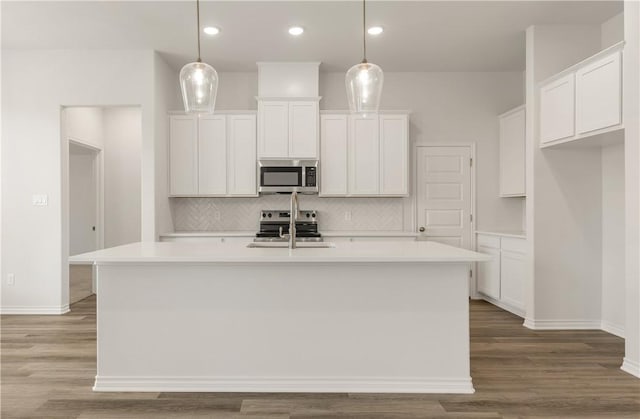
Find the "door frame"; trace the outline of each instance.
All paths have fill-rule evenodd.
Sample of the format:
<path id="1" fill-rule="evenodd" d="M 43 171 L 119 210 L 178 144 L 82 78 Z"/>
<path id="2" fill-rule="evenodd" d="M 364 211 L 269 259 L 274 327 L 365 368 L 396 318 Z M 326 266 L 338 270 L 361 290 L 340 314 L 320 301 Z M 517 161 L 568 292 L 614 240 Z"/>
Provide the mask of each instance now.
<path id="1" fill-rule="evenodd" d="M 94 169 L 94 174 L 96 197 L 96 250 L 104 249 L 104 155 L 103 150 L 93 145 L 87 143 L 75 138 L 68 137 L 69 145 L 73 144 L 91 151 L 94 155 L 95 161 Z M 69 203 L 67 207 L 69 211 L 70 209 Z"/>
<path id="2" fill-rule="evenodd" d="M 412 207 L 412 219 L 413 229 L 417 234 L 418 222 L 417 218 L 418 210 L 418 190 L 417 186 L 418 182 L 418 152 L 420 148 L 427 147 L 461 147 L 469 149 L 472 161 L 471 168 L 471 178 L 470 182 L 471 188 L 471 214 L 472 218 L 470 226 L 471 230 L 471 250 L 476 251 L 477 247 L 476 227 L 477 223 L 476 208 L 476 168 L 477 164 L 476 153 L 476 142 L 453 142 L 449 143 L 439 142 L 423 142 L 414 143 L 412 163 L 413 167 L 412 171 L 414 180 L 411 189 L 414 201 Z M 476 263 L 471 263 L 471 273 L 469 285 L 470 298 L 476 299 L 480 298 L 477 292 L 476 275 Z"/>

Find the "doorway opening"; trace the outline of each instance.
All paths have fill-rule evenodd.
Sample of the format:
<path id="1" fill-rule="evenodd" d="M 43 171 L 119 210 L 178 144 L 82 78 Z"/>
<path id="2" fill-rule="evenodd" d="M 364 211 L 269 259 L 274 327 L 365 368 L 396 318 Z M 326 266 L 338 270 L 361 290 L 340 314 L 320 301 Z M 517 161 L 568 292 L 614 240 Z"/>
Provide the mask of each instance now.
<path id="1" fill-rule="evenodd" d="M 95 277 L 92 265 L 71 265 L 66 262 L 70 256 L 125 244 L 141 240 L 141 188 L 142 144 L 142 115 L 140 106 L 80 106 L 63 108 L 61 116 L 63 150 L 69 150 L 63 154 L 63 200 L 66 204 L 63 209 L 63 262 L 68 269 L 68 283 L 63 283 L 63 294 L 67 294 L 70 305 L 96 293 Z"/>

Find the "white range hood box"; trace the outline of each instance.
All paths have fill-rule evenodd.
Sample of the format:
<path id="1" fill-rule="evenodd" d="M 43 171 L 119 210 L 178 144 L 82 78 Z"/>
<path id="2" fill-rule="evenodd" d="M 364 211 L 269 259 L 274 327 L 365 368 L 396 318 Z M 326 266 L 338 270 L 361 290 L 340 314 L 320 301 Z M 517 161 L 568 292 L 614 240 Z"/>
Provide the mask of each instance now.
<path id="1" fill-rule="evenodd" d="M 258 62 L 258 98 L 314 98 L 319 96 L 319 68 L 320 62 Z"/>

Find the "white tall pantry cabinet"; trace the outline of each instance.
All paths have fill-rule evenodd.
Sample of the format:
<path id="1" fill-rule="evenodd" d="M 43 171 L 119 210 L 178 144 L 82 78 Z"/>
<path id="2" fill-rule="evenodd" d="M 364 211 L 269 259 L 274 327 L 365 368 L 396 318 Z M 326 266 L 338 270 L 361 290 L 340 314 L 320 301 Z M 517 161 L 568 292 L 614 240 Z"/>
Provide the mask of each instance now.
<path id="1" fill-rule="evenodd" d="M 170 115 L 169 163 L 170 181 L 170 196 L 257 196 L 256 169 L 256 114 L 191 115 Z"/>
<path id="2" fill-rule="evenodd" d="M 409 143 L 408 132 L 408 114 L 383 114 L 365 117 L 333 113 L 321 114 L 320 169 L 320 196 L 406 196 L 408 192 L 408 147 Z"/>

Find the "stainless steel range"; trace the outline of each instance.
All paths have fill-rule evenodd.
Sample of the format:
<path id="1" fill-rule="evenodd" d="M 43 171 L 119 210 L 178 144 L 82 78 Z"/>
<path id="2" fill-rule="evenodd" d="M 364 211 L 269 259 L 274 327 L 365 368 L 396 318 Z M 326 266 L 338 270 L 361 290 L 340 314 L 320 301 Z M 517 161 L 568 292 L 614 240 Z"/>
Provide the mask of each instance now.
<path id="1" fill-rule="evenodd" d="M 282 236 L 289 234 L 290 210 L 262 210 L 260 216 L 260 229 L 254 241 L 258 242 L 271 241 L 287 241 L 287 238 Z M 296 241 L 313 241 L 318 242 L 324 240 L 318 230 L 318 215 L 317 211 L 311 210 L 299 210 L 298 219 L 295 224 L 296 228 Z"/>

